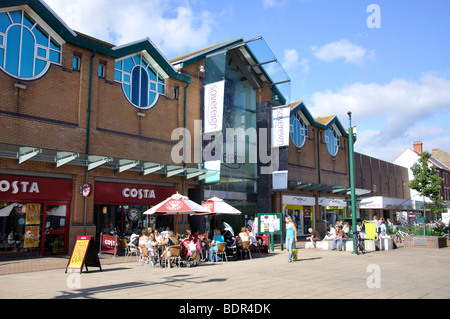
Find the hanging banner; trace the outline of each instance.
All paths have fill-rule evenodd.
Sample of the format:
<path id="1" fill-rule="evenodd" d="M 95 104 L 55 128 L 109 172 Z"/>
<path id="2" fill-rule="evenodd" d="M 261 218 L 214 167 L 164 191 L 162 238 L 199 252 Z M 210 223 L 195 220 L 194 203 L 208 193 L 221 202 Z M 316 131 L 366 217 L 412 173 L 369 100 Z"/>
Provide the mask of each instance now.
<path id="1" fill-rule="evenodd" d="M 204 133 L 218 132 L 222 130 L 224 100 L 225 80 L 220 81 L 205 85 L 204 90 Z"/>
<path id="2" fill-rule="evenodd" d="M 290 116 L 290 111 L 289 107 L 280 107 L 272 110 L 272 147 L 284 147 L 289 145 L 289 138 Z"/>
<path id="3" fill-rule="evenodd" d="M 26 225 L 38 225 L 40 224 L 41 204 L 37 203 L 27 203 L 26 206 Z"/>
<path id="4" fill-rule="evenodd" d="M 66 268 L 66 274 L 68 269 L 75 269 L 80 271 L 81 274 L 83 266 L 85 266 L 87 272 L 89 266 L 99 267 L 101 272 L 102 271 L 99 259 L 92 236 L 78 236 L 70 259 Z"/>

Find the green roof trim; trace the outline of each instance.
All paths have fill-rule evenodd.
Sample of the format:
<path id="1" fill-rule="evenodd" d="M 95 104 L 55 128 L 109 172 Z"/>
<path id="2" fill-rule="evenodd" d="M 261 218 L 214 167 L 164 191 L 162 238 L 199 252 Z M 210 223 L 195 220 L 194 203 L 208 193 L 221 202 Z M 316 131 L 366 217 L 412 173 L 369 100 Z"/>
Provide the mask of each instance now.
<path id="1" fill-rule="evenodd" d="M 291 107 L 290 114 L 294 114 L 300 111 L 306 116 L 309 122 L 313 125 L 317 127 L 325 130 L 332 126 L 334 123 L 344 137 L 348 137 L 348 133 L 347 131 L 342 125 L 337 117 L 338 116 L 333 116 L 333 118 L 324 125 L 324 124 L 320 123 L 313 118 L 311 114 L 308 110 L 306 106 L 303 102 L 295 102 L 291 104 Z"/>
<path id="2" fill-rule="evenodd" d="M 23 6 L 27 6 L 42 18 L 47 24 L 67 42 L 83 48 L 95 51 L 98 53 L 117 59 L 122 57 L 143 51 L 147 51 L 163 70 L 171 77 L 187 83 L 191 82 L 191 78 L 176 71 L 172 65 L 161 53 L 148 38 L 118 47 L 113 45 L 108 46 L 100 44 L 103 41 L 95 41 L 96 39 L 89 40 L 89 36 L 80 36 L 69 27 L 65 23 L 47 4 L 40 0 L 9 0 L 0 2 L 0 8 L 5 8 Z"/>

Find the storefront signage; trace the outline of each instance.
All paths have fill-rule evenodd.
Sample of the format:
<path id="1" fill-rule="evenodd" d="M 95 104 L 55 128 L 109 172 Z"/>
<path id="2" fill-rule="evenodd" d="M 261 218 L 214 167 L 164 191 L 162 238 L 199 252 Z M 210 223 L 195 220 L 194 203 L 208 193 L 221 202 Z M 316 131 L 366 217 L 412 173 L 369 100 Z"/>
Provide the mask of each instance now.
<path id="1" fill-rule="evenodd" d="M 99 267 L 101 272 L 101 267 L 99 258 L 95 248 L 94 241 L 92 236 L 78 236 L 70 259 L 68 264 L 66 268 L 66 274 L 68 269 L 78 270 L 82 273 L 83 266 L 85 266 L 88 272 L 87 266 Z"/>
<path id="2" fill-rule="evenodd" d="M 95 202 L 125 204 L 136 204 L 149 205 L 156 204 L 166 199 L 175 193 L 175 188 L 162 186 L 143 185 L 119 183 L 101 182 L 99 181 L 95 183 L 95 189 L 94 198 Z"/>
<path id="3" fill-rule="evenodd" d="M 291 205 L 310 206 L 315 206 L 315 198 L 313 197 L 299 196 L 283 195 L 282 197 L 283 205 Z"/>
<path id="4" fill-rule="evenodd" d="M 117 251 L 118 244 L 118 240 L 117 236 L 113 236 L 101 234 L 101 252 L 104 253 L 112 254 L 116 255 Z"/>
<path id="5" fill-rule="evenodd" d="M 345 199 L 331 198 L 323 197 L 319 197 L 319 204 L 320 206 L 337 207 L 347 207 L 347 203 L 343 200 Z"/>
<path id="6" fill-rule="evenodd" d="M 72 179 L 62 179 L 14 175 L 0 175 L 0 193 L 3 198 L 10 200 L 41 200 L 48 199 L 52 200 L 56 199 L 61 200 L 72 200 Z"/>
<path id="7" fill-rule="evenodd" d="M 285 107 L 279 108 L 272 110 L 272 147 L 283 147 L 289 145 L 289 127 L 290 123 L 289 120 L 290 115 L 290 111 L 289 107 Z"/>
<path id="8" fill-rule="evenodd" d="M 87 182 L 83 184 L 81 188 L 82 192 L 82 195 L 85 197 L 87 197 L 91 195 L 93 187 L 91 183 Z"/>
<path id="9" fill-rule="evenodd" d="M 223 113 L 224 96 L 225 80 L 205 85 L 204 96 L 204 103 L 205 107 L 204 114 L 204 133 L 208 133 L 222 131 Z"/>

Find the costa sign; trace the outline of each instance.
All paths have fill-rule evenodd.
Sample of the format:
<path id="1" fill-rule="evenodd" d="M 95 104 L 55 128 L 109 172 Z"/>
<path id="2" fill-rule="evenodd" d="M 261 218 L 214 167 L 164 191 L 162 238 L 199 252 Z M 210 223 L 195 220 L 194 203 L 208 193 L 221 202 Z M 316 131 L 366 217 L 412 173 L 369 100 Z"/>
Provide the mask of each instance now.
<path id="1" fill-rule="evenodd" d="M 47 199 L 52 200 L 58 199 L 59 200 L 72 200 L 72 179 L 60 179 L 39 177 L 15 175 L 4 175 L 0 174 L 0 195 L 2 199 L 19 200 L 43 200 Z"/>
<path id="2" fill-rule="evenodd" d="M 171 187 L 158 186 L 122 183 L 114 183 L 97 181 L 95 184 L 94 201 L 104 203 L 148 205 L 157 204 L 175 193 L 175 188 Z"/>

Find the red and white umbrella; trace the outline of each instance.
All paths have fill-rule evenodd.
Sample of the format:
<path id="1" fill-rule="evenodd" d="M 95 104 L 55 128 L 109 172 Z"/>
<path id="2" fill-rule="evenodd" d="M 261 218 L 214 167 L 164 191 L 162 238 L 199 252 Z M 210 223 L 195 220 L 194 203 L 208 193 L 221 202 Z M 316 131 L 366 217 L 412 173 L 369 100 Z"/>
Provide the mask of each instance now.
<path id="1" fill-rule="evenodd" d="M 144 212 L 144 214 L 151 215 L 168 215 L 187 214 L 206 213 L 210 213 L 209 209 L 198 204 L 191 200 L 186 196 L 181 195 L 177 193 L 168 198 L 155 206 Z"/>
<path id="2" fill-rule="evenodd" d="M 211 213 L 209 209 L 198 204 L 191 200 L 186 196 L 181 195 L 177 193 L 168 198 L 167 199 L 144 212 L 144 214 L 149 215 L 176 215 L 177 217 L 176 228 L 177 226 L 177 234 L 178 232 L 178 215 L 182 214 L 187 215 L 185 214 L 193 215 L 205 213 Z"/>
<path id="3" fill-rule="evenodd" d="M 227 203 L 222 199 L 215 196 L 214 196 L 203 203 L 202 206 L 207 208 L 212 212 L 208 213 L 202 213 L 202 215 L 214 215 L 221 214 L 236 215 L 240 215 L 242 212 L 238 210 L 229 204 Z"/>

